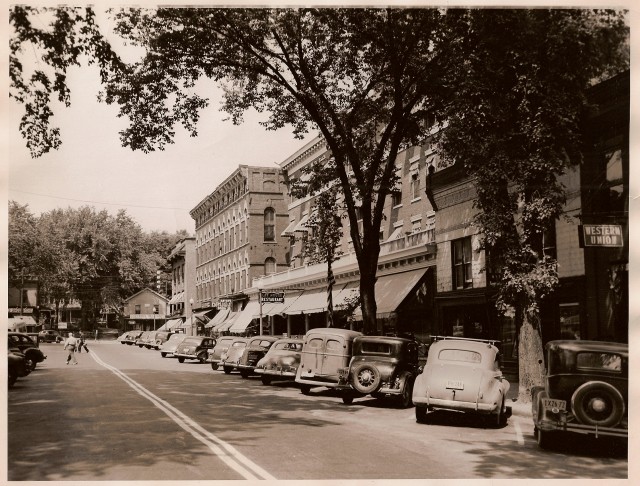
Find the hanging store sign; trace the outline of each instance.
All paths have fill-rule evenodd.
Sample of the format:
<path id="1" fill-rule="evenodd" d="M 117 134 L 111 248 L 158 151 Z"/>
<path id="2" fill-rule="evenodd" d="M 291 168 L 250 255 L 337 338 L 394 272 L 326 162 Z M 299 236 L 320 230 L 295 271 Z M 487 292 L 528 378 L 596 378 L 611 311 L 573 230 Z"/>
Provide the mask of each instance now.
<path id="1" fill-rule="evenodd" d="M 284 292 L 260 292 L 260 299 L 262 303 L 284 303 L 284 296 L 285 296 Z"/>
<path id="2" fill-rule="evenodd" d="M 623 247 L 623 240 L 622 225 L 607 225 L 585 224 L 581 225 L 580 234 L 582 238 L 583 247 Z"/>

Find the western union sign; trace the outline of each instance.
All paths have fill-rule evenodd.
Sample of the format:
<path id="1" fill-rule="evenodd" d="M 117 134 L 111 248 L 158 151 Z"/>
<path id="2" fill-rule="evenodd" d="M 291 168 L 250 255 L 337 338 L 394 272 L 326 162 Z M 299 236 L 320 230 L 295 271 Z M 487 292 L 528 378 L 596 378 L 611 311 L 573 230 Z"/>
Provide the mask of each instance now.
<path id="1" fill-rule="evenodd" d="M 623 247 L 622 225 L 606 225 L 584 224 L 582 227 L 582 232 L 584 247 Z"/>

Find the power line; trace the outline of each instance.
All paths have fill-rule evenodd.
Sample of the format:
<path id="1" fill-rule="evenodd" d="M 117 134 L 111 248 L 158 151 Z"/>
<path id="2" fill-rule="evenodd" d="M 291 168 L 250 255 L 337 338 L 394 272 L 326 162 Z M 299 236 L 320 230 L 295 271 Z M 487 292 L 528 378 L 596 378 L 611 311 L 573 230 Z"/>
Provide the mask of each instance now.
<path id="1" fill-rule="evenodd" d="M 108 202 L 78 199 L 55 196 L 47 194 L 38 193 L 21 190 L 9 189 L 9 192 L 14 192 L 27 194 L 64 200 L 87 203 L 95 204 L 110 205 L 115 206 L 136 208 L 155 209 L 174 210 L 187 211 L 191 211 L 185 208 L 171 207 L 148 206 L 142 205 L 125 204 L 119 203 Z"/>

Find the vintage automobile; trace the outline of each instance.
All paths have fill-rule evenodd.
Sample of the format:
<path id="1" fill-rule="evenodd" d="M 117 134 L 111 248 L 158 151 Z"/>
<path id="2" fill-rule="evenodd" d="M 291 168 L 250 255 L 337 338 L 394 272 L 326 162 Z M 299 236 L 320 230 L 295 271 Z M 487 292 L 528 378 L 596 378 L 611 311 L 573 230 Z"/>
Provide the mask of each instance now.
<path id="1" fill-rule="evenodd" d="M 207 350 L 213 348 L 215 344 L 215 340 L 213 338 L 204 336 L 187 336 L 177 347 L 173 355 L 174 359 L 176 357 L 181 364 L 187 359 L 197 360 L 202 363 L 206 363 L 207 354 Z"/>
<path id="2" fill-rule="evenodd" d="M 263 335 L 249 338 L 247 345 L 244 349 L 242 354 L 237 364 L 237 368 L 240 372 L 242 378 L 247 378 L 253 373 L 258 362 L 267 352 L 270 348 L 279 338 L 275 336 Z"/>
<path id="3" fill-rule="evenodd" d="M 8 332 L 9 348 L 18 348 L 25 356 L 26 364 L 27 368 L 31 371 L 35 369 L 37 364 L 45 360 L 47 357 L 39 348 L 37 343 L 29 336 L 22 333 L 12 332 Z"/>
<path id="4" fill-rule="evenodd" d="M 228 347 L 232 344 L 236 337 L 232 336 L 222 336 L 216 339 L 216 343 L 213 349 L 208 350 L 207 362 L 211 364 L 211 368 L 214 370 L 218 370 L 222 354 L 227 351 Z"/>
<path id="5" fill-rule="evenodd" d="M 164 358 L 170 355 L 173 355 L 176 350 L 178 346 L 187 336 L 186 334 L 182 333 L 175 333 L 170 336 L 168 340 L 162 344 L 159 348 L 160 354 L 162 358 Z"/>
<path id="6" fill-rule="evenodd" d="M 301 352 L 301 361 L 296 373 L 295 382 L 301 385 L 301 392 L 307 395 L 312 387 L 319 386 L 334 388 L 338 387 L 340 382 L 340 370 L 348 367 L 352 356 L 352 350 L 353 340 L 362 333 L 355 331 L 338 328 L 316 328 L 308 331 L 303 338 L 303 348 Z"/>
<path id="7" fill-rule="evenodd" d="M 57 330 L 43 330 L 39 332 L 39 338 L 40 342 L 47 343 L 53 343 L 51 342 L 59 343 L 63 341 L 63 338 Z"/>
<path id="8" fill-rule="evenodd" d="M 629 350 L 627 344 L 593 341 L 569 340 L 557 340 L 546 343 L 546 365 L 545 386 L 532 388 L 532 415 L 534 423 L 534 432 L 538 445 L 542 448 L 547 448 L 553 445 L 561 434 L 581 434 L 596 437 L 612 437 L 624 440 L 628 439 L 628 396 Z"/>
<path id="9" fill-rule="evenodd" d="M 420 363 L 419 356 L 420 344 L 415 340 L 391 336 L 357 336 L 353 341 L 353 355 L 348 367 L 339 369 L 339 380 L 337 388 L 345 392 L 341 394 L 344 404 L 350 404 L 355 397 L 370 395 L 376 398 L 396 398 L 398 403 L 401 407 L 406 408 L 412 405 L 412 393 L 414 380 L 419 373 Z"/>
<path id="10" fill-rule="evenodd" d="M 265 355 L 257 363 L 254 371 L 261 376 L 261 380 L 264 385 L 268 385 L 274 380 L 281 380 L 294 381 L 298 367 L 300 363 L 303 339 L 283 338 L 277 340 L 269 349 Z"/>
<path id="11" fill-rule="evenodd" d="M 151 343 L 150 348 L 157 350 L 161 349 L 160 348 L 174 333 L 170 331 L 157 331 L 155 335 L 155 338 L 153 343 Z"/>
<path id="12" fill-rule="evenodd" d="M 121 344 L 132 345 L 134 345 L 139 336 L 143 333 L 143 331 L 137 330 L 135 331 L 129 331 L 124 334 L 122 339 L 121 340 Z"/>
<path id="13" fill-rule="evenodd" d="M 435 336 L 434 341 L 430 346 L 426 364 L 422 373 L 415 378 L 412 400 L 415 406 L 416 421 L 426 423 L 429 418 L 429 412 L 434 409 L 476 413 L 490 419 L 496 427 L 503 426 L 512 412 L 511 407 L 506 407 L 506 397 L 510 384 L 503 376 L 501 369 L 501 355 L 497 345 L 497 341 L 446 336 Z"/>
<path id="14" fill-rule="evenodd" d="M 8 387 L 11 389 L 19 377 L 27 376 L 30 372 L 27 366 L 26 356 L 16 348 L 12 348 L 8 350 Z"/>
<path id="15" fill-rule="evenodd" d="M 248 338 L 236 337 L 234 339 L 227 349 L 221 355 L 218 365 L 223 368 L 224 373 L 228 374 L 232 371 L 236 369 L 241 357 L 248 343 Z"/>

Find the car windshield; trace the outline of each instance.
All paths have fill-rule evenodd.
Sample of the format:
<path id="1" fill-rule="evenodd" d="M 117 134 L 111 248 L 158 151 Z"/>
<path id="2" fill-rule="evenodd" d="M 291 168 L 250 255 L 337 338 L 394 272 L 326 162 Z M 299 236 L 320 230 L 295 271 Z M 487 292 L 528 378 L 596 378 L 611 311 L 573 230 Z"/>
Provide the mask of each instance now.
<path id="1" fill-rule="evenodd" d="M 254 341 L 253 339 L 250 343 L 251 346 L 257 346 L 268 347 L 270 346 L 272 342 L 268 340 L 256 339 Z"/>
<path id="2" fill-rule="evenodd" d="M 444 349 L 439 352 L 438 356 L 440 360 L 453 361 L 475 363 L 481 363 L 481 354 L 477 352 L 468 350 L 456 349 Z"/>
<path id="3" fill-rule="evenodd" d="M 284 342 L 282 343 L 278 343 L 276 344 L 274 349 L 279 350 L 286 350 L 299 351 L 303 348 L 301 343 L 294 343 Z"/>
<path id="4" fill-rule="evenodd" d="M 246 346 L 246 342 L 234 342 L 232 346 L 233 347 L 244 347 Z"/>

